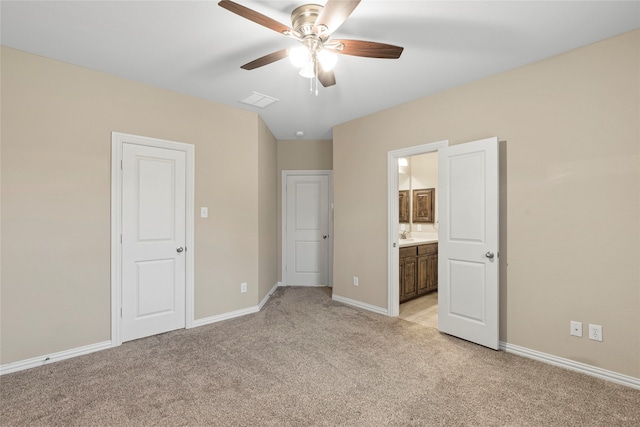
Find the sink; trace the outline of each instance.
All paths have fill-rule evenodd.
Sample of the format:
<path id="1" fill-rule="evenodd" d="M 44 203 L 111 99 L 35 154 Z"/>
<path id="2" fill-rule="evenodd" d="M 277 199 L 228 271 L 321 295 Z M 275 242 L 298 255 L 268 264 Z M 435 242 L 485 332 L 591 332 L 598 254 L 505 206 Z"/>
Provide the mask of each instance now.
<path id="1" fill-rule="evenodd" d="M 399 239 L 399 243 L 402 243 L 414 241 L 414 238 L 408 238 L 404 239 Z"/>

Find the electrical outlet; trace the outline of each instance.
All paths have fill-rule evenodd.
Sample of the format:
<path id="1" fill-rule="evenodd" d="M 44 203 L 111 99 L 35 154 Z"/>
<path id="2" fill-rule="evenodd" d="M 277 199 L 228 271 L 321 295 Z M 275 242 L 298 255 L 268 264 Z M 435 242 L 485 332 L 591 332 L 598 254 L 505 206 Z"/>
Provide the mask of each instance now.
<path id="1" fill-rule="evenodd" d="M 357 276 L 354 276 L 353 279 L 353 286 L 359 286 L 359 280 Z"/>
<path id="2" fill-rule="evenodd" d="M 573 336 L 581 337 L 583 336 L 582 327 L 582 322 L 572 321 L 570 323 L 570 334 Z"/>
<path id="3" fill-rule="evenodd" d="M 246 293 L 247 291 L 247 284 L 248 283 L 244 282 L 242 283 L 241 284 L 241 293 Z"/>
<path id="4" fill-rule="evenodd" d="M 421 224 L 417 224 L 417 231 L 420 232 L 422 231 L 422 226 Z"/>
<path id="5" fill-rule="evenodd" d="M 589 339 L 602 342 L 603 340 L 602 327 L 601 325 L 589 324 Z"/>

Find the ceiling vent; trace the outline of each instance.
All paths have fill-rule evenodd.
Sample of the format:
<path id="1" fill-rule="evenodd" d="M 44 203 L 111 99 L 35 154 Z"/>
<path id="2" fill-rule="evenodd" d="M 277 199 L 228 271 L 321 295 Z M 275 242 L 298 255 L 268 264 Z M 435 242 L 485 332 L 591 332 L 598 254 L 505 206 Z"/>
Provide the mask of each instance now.
<path id="1" fill-rule="evenodd" d="M 259 108 L 264 108 L 279 100 L 275 98 L 255 92 L 251 92 L 253 93 L 247 97 L 239 102 Z"/>

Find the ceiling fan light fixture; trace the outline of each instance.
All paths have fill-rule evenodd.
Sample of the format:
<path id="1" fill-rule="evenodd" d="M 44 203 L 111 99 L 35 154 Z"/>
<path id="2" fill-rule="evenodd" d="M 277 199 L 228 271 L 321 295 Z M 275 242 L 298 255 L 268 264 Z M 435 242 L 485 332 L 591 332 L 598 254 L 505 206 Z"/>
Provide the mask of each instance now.
<path id="1" fill-rule="evenodd" d="M 304 66 L 309 63 L 309 58 L 310 54 L 308 50 L 305 46 L 301 45 L 293 48 L 288 49 L 288 54 L 290 61 L 296 68 L 300 68 Z"/>
<path id="2" fill-rule="evenodd" d="M 320 64 L 324 71 L 331 71 L 337 63 L 337 55 L 329 51 L 325 50 L 320 50 L 317 55 Z"/>

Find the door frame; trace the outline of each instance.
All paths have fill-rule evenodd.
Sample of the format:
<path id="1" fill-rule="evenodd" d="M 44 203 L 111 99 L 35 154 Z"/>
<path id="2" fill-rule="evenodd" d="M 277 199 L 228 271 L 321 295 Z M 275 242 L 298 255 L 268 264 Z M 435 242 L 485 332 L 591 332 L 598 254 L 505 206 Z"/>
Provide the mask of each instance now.
<path id="1" fill-rule="evenodd" d="M 327 258 L 328 278 L 328 286 L 333 287 L 333 191 L 333 170 L 283 170 L 281 177 L 281 274 L 282 278 L 281 283 L 282 286 L 287 286 L 286 265 L 287 244 L 286 237 L 287 211 L 287 194 L 286 190 L 287 178 L 290 176 L 328 176 L 328 206 L 329 210 L 328 214 L 329 228 L 329 245 Z"/>
<path id="2" fill-rule="evenodd" d="M 123 144 L 128 143 L 152 147 L 181 151 L 185 153 L 186 171 L 185 216 L 186 235 L 185 268 L 185 325 L 187 329 L 193 327 L 194 319 L 194 195 L 195 169 L 195 147 L 191 144 L 134 135 L 116 132 L 112 132 L 111 137 L 111 345 L 114 347 L 122 344 L 120 325 L 122 304 L 122 247 L 121 243 L 122 223 L 122 176 Z"/>
<path id="3" fill-rule="evenodd" d="M 437 152 L 440 148 L 449 146 L 449 140 L 440 141 L 391 151 L 387 152 L 388 190 L 388 200 L 387 204 L 388 210 L 388 253 L 387 257 L 388 261 L 388 315 L 396 318 L 399 314 L 399 248 L 398 244 L 399 236 L 399 207 L 398 202 L 399 180 L 398 173 L 399 175 L 398 159 L 402 157 L 406 157 L 434 152 Z"/>

